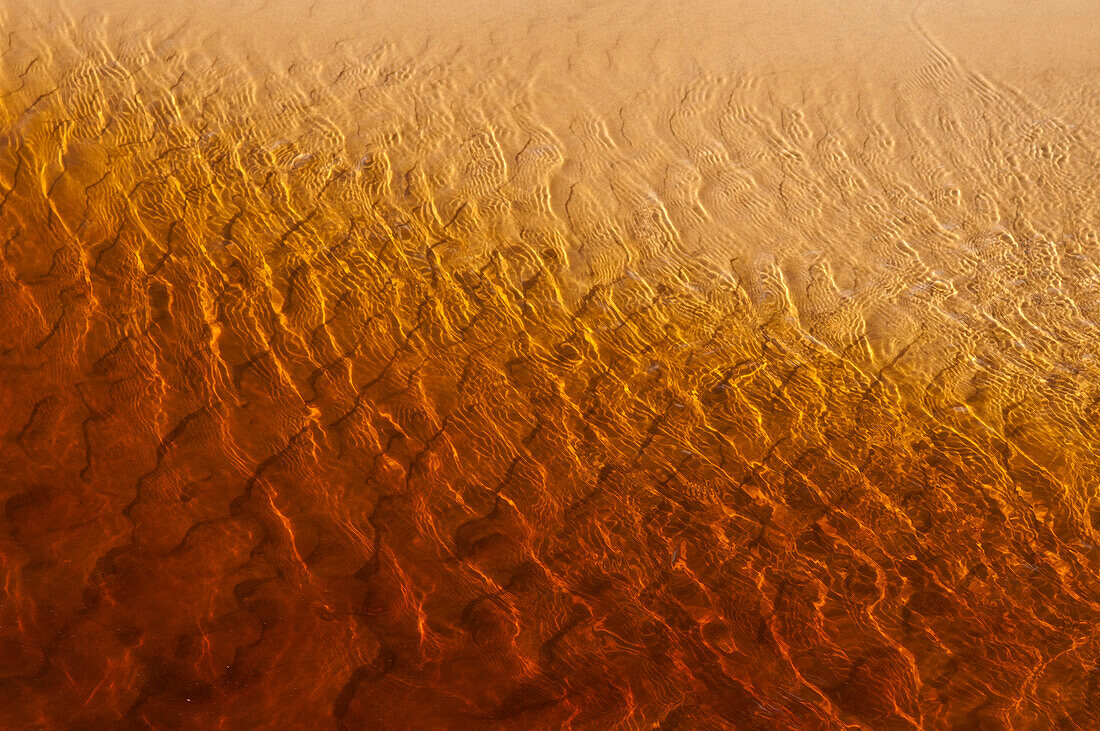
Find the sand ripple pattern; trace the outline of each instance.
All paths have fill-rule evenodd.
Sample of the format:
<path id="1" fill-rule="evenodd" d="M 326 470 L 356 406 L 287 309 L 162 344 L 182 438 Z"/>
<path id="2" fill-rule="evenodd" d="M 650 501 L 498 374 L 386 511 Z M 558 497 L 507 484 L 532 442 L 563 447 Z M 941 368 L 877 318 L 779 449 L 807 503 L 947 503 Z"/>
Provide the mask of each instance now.
<path id="1" fill-rule="evenodd" d="M 60 37 L 13 36 L 2 59 L 0 167 L 0 587 L 0 717 L 5 727 L 96 728 L 1094 728 L 1100 725 L 1100 501 L 1100 345 L 1096 132 L 966 69 L 930 40 L 927 61 L 890 90 L 705 74 L 658 85 L 610 116 L 578 98 L 553 101 L 486 69 L 408 60 L 391 48 L 345 49 L 290 68 L 144 41 L 121 44 L 93 25 Z M 1091 90 L 1077 88 L 1066 104 L 1088 119 Z"/>

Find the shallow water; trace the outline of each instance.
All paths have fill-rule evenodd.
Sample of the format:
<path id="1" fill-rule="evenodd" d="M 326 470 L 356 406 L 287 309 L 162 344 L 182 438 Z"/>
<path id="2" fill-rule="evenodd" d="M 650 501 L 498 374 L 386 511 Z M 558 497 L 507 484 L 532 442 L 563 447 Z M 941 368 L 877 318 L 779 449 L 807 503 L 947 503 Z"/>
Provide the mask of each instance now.
<path id="1" fill-rule="evenodd" d="M 4 3 L 7 43 L 0 42 L 0 573 L 0 726 L 15 728 L 1092 728 L 1100 726 L 1100 494 L 1100 321 L 1096 13 L 1087 3 L 731 3 L 377 4 L 239 3 Z"/>

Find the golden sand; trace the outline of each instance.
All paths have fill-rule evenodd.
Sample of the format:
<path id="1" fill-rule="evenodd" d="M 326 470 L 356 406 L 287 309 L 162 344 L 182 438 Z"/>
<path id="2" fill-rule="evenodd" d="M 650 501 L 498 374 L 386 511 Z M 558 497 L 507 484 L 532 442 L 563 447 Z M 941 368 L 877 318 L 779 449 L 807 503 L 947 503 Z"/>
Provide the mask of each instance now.
<path id="1" fill-rule="evenodd" d="M 0 726 L 7 728 L 1095 728 L 1100 726 L 1100 495 L 1100 288 L 1097 11 L 1087 2 L 680 3 L 414 4 L 253 2 L 26 4 L 7 0 L 0 66 L 0 584 Z"/>

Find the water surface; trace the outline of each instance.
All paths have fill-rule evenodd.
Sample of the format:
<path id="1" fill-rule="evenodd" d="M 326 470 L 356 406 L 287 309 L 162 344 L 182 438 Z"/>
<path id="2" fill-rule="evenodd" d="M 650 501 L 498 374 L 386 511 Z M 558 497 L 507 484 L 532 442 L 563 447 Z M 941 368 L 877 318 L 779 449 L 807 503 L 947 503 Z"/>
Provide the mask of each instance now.
<path id="1" fill-rule="evenodd" d="M 4 2 L 7 42 L 0 54 L 0 573 L 0 725 L 13 728 L 1093 728 L 1099 725 L 1100 395 L 1096 9 L 1083 2 L 594 3 L 246 3 Z"/>

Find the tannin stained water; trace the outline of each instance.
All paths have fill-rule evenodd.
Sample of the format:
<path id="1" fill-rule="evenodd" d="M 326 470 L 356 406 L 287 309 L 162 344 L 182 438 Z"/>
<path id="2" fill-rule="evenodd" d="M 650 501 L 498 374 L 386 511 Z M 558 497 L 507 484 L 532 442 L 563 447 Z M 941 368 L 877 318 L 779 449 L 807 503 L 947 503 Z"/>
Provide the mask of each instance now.
<path id="1" fill-rule="evenodd" d="M 1092 728 L 1100 725 L 1100 495 L 1100 294 L 1095 11 L 1078 2 L 1036 10 L 1012 3 L 833 5 L 563 3 L 539 8 L 272 3 L 150 8 L 124 2 L 26 5 L 8 0 L 0 73 L 0 587 L 0 725 L 9 728 Z"/>

